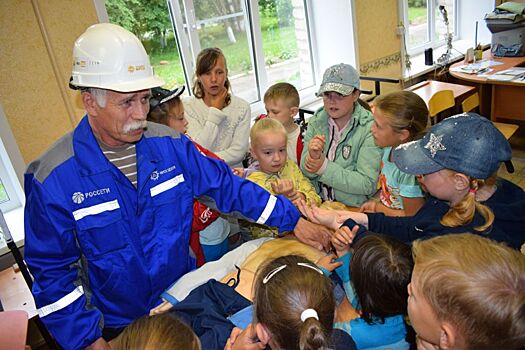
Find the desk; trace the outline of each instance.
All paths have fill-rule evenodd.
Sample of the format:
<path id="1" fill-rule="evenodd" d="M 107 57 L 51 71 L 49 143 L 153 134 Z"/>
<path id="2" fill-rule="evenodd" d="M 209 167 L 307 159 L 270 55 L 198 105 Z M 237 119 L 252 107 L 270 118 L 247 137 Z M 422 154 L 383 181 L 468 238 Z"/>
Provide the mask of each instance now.
<path id="1" fill-rule="evenodd" d="M 466 82 L 478 87 L 480 94 L 480 113 L 485 116 L 490 116 L 491 120 L 496 121 L 500 119 L 510 119 L 525 120 L 525 108 L 523 108 L 525 97 L 525 83 L 509 82 L 490 80 L 485 76 L 479 76 L 475 74 L 471 74 L 449 71 L 451 76 L 455 77 L 462 82 Z M 525 66 L 525 57 L 493 57 L 489 49 L 483 52 L 483 59 L 498 61 L 503 64 L 491 67 L 493 71 L 487 74 L 491 75 L 503 70 L 518 66 Z M 457 67 L 466 64 L 463 62 L 458 62 L 451 66 L 451 68 Z"/>
<path id="2" fill-rule="evenodd" d="M 476 88 L 472 86 L 456 84 L 432 80 L 428 80 L 412 86 L 406 89 L 405 90 L 414 92 L 422 98 L 428 106 L 428 103 L 430 99 L 436 92 L 444 90 L 452 90 L 454 95 L 455 101 L 455 114 L 461 113 L 461 102 L 470 95 L 476 93 Z"/>

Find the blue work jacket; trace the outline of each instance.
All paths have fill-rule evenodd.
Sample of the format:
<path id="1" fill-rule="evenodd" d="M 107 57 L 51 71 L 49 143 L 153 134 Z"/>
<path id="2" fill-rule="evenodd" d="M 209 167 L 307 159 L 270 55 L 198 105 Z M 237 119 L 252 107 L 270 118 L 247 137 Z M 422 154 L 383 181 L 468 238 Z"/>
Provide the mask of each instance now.
<path id="1" fill-rule="evenodd" d="M 34 279 L 33 292 L 39 314 L 47 327 L 62 346 L 67 349 L 84 348 L 101 336 L 103 327 L 114 328 L 123 327 L 160 303 L 160 295 L 172 283 L 185 273 L 195 268 L 195 260 L 190 251 L 189 246 L 193 199 L 198 196 L 222 212 L 238 213 L 249 219 L 279 228 L 281 232 L 293 230 L 300 216 L 299 212 L 286 198 L 272 195 L 253 183 L 235 176 L 226 163 L 201 155 L 189 139 L 167 127 L 150 122 L 141 140 L 136 143 L 137 175 L 137 189 L 102 153 L 86 116 L 73 132 L 60 139 L 40 158 L 29 165 L 25 177 L 26 206 L 25 211 L 25 257 Z"/>

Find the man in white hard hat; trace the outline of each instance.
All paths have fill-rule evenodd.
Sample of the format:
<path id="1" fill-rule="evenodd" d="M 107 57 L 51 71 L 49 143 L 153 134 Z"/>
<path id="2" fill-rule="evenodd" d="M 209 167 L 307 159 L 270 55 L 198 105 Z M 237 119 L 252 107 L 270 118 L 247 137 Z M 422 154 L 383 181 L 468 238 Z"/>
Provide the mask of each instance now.
<path id="1" fill-rule="evenodd" d="M 159 297 L 170 283 L 195 267 L 195 260 L 189 248 L 193 197 L 199 197 L 222 212 L 237 213 L 254 221 L 277 227 L 281 233 L 293 230 L 300 240 L 321 248 L 328 243 L 329 233 L 301 218 L 300 213 L 286 198 L 272 195 L 254 184 L 233 175 L 226 163 L 202 156 L 188 139 L 168 127 L 146 122 L 151 88 L 162 85 L 163 81 L 154 75 L 147 55 L 140 41 L 129 31 L 113 24 L 97 24 L 88 28 L 75 42 L 71 87 L 79 89 L 87 114 L 73 131 L 59 140 L 37 160 L 30 164 L 25 175 L 25 257 L 34 279 L 33 292 L 40 317 L 58 342 L 66 349 L 88 348 L 93 349 L 109 349 L 107 341 L 115 336 L 128 324 L 160 303 Z"/>

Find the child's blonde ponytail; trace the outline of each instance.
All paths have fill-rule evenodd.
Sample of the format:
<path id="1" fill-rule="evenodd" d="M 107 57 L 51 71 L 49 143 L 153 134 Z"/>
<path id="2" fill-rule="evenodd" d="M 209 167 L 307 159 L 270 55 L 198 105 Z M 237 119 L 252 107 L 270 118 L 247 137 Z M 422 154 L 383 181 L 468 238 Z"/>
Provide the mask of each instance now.
<path id="1" fill-rule="evenodd" d="M 476 193 L 478 189 L 484 186 L 489 182 L 494 182 L 493 178 L 486 181 L 475 179 L 470 179 L 470 186 L 468 194 L 459 202 L 450 208 L 448 212 L 441 218 L 440 223 L 445 226 L 452 227 L 457 227 L 467 225 L 471 223 L 477 210 L 485 220 L 485 223 L 480 226 L 473 228 L 479 232 L 483 232 L 491 226 L 494 220 L 494 214 L 490 208 L 476 201 Z"/>

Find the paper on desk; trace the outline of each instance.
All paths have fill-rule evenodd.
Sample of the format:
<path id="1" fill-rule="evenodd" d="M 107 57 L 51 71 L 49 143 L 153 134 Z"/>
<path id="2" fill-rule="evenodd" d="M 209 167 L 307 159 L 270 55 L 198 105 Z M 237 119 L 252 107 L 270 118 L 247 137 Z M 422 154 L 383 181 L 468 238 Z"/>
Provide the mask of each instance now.
<path id="1" fill-rule="evenodd" d="M 462 73 L 471 74 L 487 73 L 489 68 L 490 67 L 500 65 L 504 63 L 496 61 L 490 60 L 482 60 L 482 61 L 450 68 L 451 71 Z"/>
<path id="2" fill-rule="evenodd" d="M 510 81 L 514 82 L 525 83 L 525 67 L 515 67 L 513 68 L 501 71 L 496 74 L 487 76 L 487 79 L 491 80 L 504 81 Z"/>

